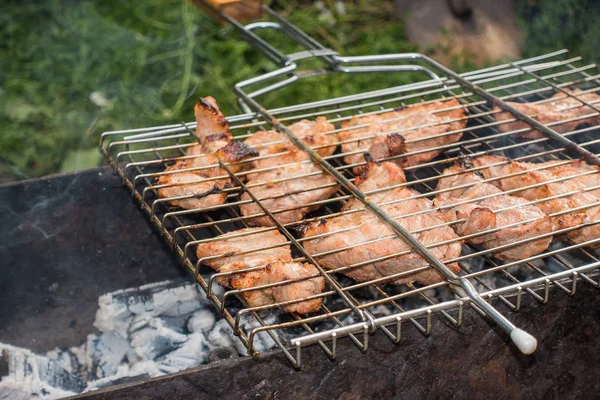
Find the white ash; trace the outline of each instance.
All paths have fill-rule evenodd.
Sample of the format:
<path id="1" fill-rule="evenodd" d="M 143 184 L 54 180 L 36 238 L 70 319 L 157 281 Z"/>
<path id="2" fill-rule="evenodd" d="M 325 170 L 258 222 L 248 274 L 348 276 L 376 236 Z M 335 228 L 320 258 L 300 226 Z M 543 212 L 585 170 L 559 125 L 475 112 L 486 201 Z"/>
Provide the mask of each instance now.
<path id="1" fill-rule="evenodd" d="M 228 325 L 213 312 L 213 306 L 196 284 L 167 281 L 132 289 L 123 290 L 100 296 L 99 307 L 94 325 L 104 333 L 88 343 L 88 355 L 87 368 L 93 378 L 105 379 L 113 375 L 118 378 L 140 374 L 155 376 L 170 373 L 197 366 L 208 362 L 210 352 L 217 348 L 228 347 L 240 355 L 247 355 L 247 351 Z M 257 350 L 264 351 L 271 349 L 276 344 L 265 334 L 261 333 L 255 339 Z M 258 325 L 258 321 L 250 322 L 248 318 L 242 318 L 241 328 L 247 331 Z M 215 288 L 217 295 L 221 295 L 222 288 Z M 129 371 L 124 371 L 123 365 L 129 366 Z"/>
<path id="2" fill-rule="evenodd" d="M 44 355 L 36 355 L 27 350 L 0 344 L 0 348 L 10 348 L 11 366 L 8 376 L 0 377 L 0 400 L 18 398 L 57 398 L 120 383 L 158 376 L 208 363 L 211 352 L 216 349 L 229 348 L 233 354 L 247 355 L 246 349 L 226 321 L 218 316 L 212 304 L 198 286 L 188 281 L 165 281 L 136 288 L 121 290 L 103 295 L 98 300 L 99 305 L 94 325 L 100 332 L 89 334 L 85 343 L 80 346 L 62 350 L 57 348 Z M 264 331 L 255 337 L 255 351 L 266 351 L 274 347 L 275 343 Z M 251 315 L 245 315 L 240 322 L 241 329 L 247 332 L 260 325 Z M 222 296 L 222 288 L 217 286 L 213 289 L 218 296 Z M 265 319 L 265 323 L 273 323 L 277 315 Z"/>
<path id="3" fill-rule="evenodd" d="M 214 313 L 207 309 L 202 309 L 193 313 L 189 320 L 188 319 L 187 327 L 190 332 L 207 333 L 215 324 L 216 319 Z"/>
<path id="4" fill-rule="evenodd" d="M 81 392 L 85 387 L 85 382 L 62 368 L 59 363 L 44 356 L 37 355 L 28 350 L 0 343 L 0 399 L 28 399 L 34 397 L 51 399 L 69 396 Z"/>
<path id="5" fill-rule="evenodd" d="M 115 332 L 107 332 L 98 336 L 93 334 L 88 336 L 86 351 L 86 362 L 87 370 L 92 372 L 92 374 L 99 378 L 107 377 L 116 374 L 118 367 L 127 360 L 132 361 L 136 359 L 133 349 L 128 341 Z"/>
<path id="6" fill-rule="evenodd" d="M 198 286 L 188 281 L 165 281 L 136 288 L 121 290 L 103 295 L 98 300 L 99 305 L 94 325 L 100 332 L 90 334 L 83 345 L 64 350 L 54 349 L 44 356 L 34 355 L 26 350 L 19 349 L 45 368 L 36 368 L 44 373 L 35 375 L 32 368 L 20 368 L 27 372 L 4 377 L 0 383 L 9 397 L 0 390 L 0 400 L 15 397 L 17 392 L 28 398 L 32 396 L 51 398 L 126 382 L 168 374 L 208 363 L 212 351 L 224 348 L 230 349 L 233 354 L 247 355 L 247 350 L 226 321 L 219 317 L 212 304 Z M 275 342 L 266 331 L 256 333 L 253 343 L 255 351 L 263 352 L 275 348 Z M 247 334 L 260 325 L 250 313 L 240 319 L 240 329 Z M 264 323 L 268 325 L 285 320 L 290 316 L 274 309 L 269 315 L 263 315 Z M 300 327 L 295 327 L 283 333 L 273 331 L 283 343 L 287 343 L 291 337 L 307 333 Z M 379 305 L 368 309 L 376 317 L 384 316 L 396 311 L 388 305 Z M 349 313 L 341 319 L 344 326 L 358 322 L 356 313 Z M 334 322 L 330 320 L 319 323 L 317 330 L 332 329 Z M 403 307 L 410 309 L 416 305 L 412 296 L 402 300 Z M 372 298 L 371 288 L 365 288 L 361 297 Z M 401 294 L 410 288 L 399 286 L 392 289 Z M 427 296 L 440 297 L 439 291 L 427 291 Z M 220 298 L 224 290 L 217 286 L 213 289 Z M 47 371 L 56 371 L 56 376 L 51 378 L 44 375 Z"/>

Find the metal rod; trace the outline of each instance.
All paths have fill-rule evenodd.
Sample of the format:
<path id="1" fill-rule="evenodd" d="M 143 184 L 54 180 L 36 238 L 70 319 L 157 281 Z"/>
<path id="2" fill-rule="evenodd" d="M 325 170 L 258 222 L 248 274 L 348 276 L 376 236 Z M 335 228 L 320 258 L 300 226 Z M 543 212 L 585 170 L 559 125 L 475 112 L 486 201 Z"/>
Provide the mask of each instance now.
<path id="1" fill-rule="evenodd" d="M 519 119 L 527 123 L 534 128 L 560 143 L 568 149 L 582 156 L 588 163 L 600 166 L 600 158 L 590 151 L 583 148 L 574 142 L 566 138 L 562 135 L 536 120 L 528 116 L 506 102 L 495 96 L 451 70 L 426 56 L 421 56 L 425 61 L 452 78 L 457 82 L 473 91 L 491 103 L 510 113 Z"/>
<path id="2" fill-rule="evenodd" d="M 469 281 L 461 279 L 443 263 L 429 252 L 422 244 L 411 235 L 399 224 L 373 203 L 351 182 L 328 163 L 323 160 L 319 154 L 314 151 L 282 124 L 274 118 L 260 105 L 254 100 L 246 96 L 244 92 L 236 88 L 239 96 L 243 97 L 250 106 L 259 113 L 278 130 L 285 133 L 296 146 L 310 155 L 311 159 L 332 175 L 371 211 L 393 228 L 409 245 L 429 262 L 450 284 L 462 287 L 475 304 L 479 306 L 491 319 L 510 335 L 512 340 L 524 354 L 532 354 L 538 344 L 534 337 L 517 328 L 505 317 L 482 298 L 478 294 Z"/>

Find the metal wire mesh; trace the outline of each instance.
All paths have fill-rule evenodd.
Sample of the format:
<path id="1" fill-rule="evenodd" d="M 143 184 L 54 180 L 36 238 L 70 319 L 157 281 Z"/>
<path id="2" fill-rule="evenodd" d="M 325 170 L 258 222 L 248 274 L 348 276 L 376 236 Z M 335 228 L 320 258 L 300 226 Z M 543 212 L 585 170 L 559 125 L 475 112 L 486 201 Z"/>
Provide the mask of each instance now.
<path id="1" fill-rule="evenodd" d="M 230 179 L 231 185 L 222 190 L 228 195 L 226 203 L 206 208 L 185 210 L 169 205 L 174 200 L 193 198 L 194 194 L 172 198 L 159 198 L 157 190 L 170 186 L 156 184 L 156 178 L 175 173 L 164 169 L 173 162 L 203 157 L 186 155 L 186 150 L 198 143 L 193 132 L 195 123 L 104 133 L 100 148 L 143 210 L 197 280 L 252 355 L 257 354 L 255 342 L 262 335 L 269 335 L 294 365 L 300 366 L 302 346 L 317 343 L 331 359 L 336 357 L 337 338 L 347 335 L 360 350 L 367 350 L 369 332 L 380 328 L 394 343 L 400 340 L 402 326 L 408 323 L 426 335 L 430 332 L 434 313 L 460 327 L 465 304 L 481 312 L 464 293 L 446 281 L 428 285 L 417 284 L 391 285 L 392 281 L 432 268 L 427 266 L 364 282 L 353 281 L 340 273 L 360 267 L 366 263 L 345 265 L 335 270 L 324 269 L 319 264 L 322 257 L 348 249 L 340 248 L 324 254 L 308 254 L 297 228 L 304 224 L 347 214 L 341 209 L 354 195 L 341 185 L 329 183 L 338 189 L 332 197 L 315 201 L 309 205 L 316 208 L 301 221 L 281 224 L 277 217 L 291 208 L 266 211 L 258 189 L 269 182 L 247 184 L 248 175 L 262 170 L 234 172 L 230 165 L 220 164 L 225 174 L 197 181 Z M 519 138 L 519 134 L 530 131 L 531 127 L 509 130 L 504 128 L 518 119 L 496 120 L 498 112 L 490 102 L 449 77 L 387 90 L 359 94 L 331 100 L 269 110 L 272 116 L 287 126 L 302 119 L 323 116 L 336 127 L 325 135 L 333 135 L 343 130 L 339 125 L 357 115 L 374 115 L 417 104 L 431 104 L 437 101 L 455 99 L 468 109 L 465 128 L 437 134 L 439 138 L 462 133 L 460 140 L 393 156 L 381 161 L 395 161 L 437 150 L 440 155 L 424 163 L 404 168 L 408 182 L 382 190 L 393 190 L 399 186 L 415 189 L 421 197 L 431 199 L 444 191 L 435 186 L 444 169 L 451 166 L 462 156 L 501 155 L 517 161 L 538 162 L 561 160 L 566 164 L 579 156 L 550 138 Z M 250 308 L 243 298 L 245 294 L 293 282 L 289 280 L 245 289 L 217 290 L 217 280 L 233 272 L 215 273 L 196 257 L 196 245 L 219 241 L 218 235 L 249 227 L 249 222 L 260 215 L 271 219 L 277 225 L 261 231 L 279 230 L 287 240 L 276 247 L 290 246 L 295 262 L 313 262 L 327 282 L 326 290 L 313 298 L 323 298 L 323 303 L 317 312 L 307 315 L 281 312 L 281 308 L 307 299 L 294 300 Z M 556 287 L 572 295 L 579 280 L 598 287 L 597 271 L 600 266 L 599 252 L 592 247 L 600 243 L 600 237 L 576 244 L 564 242 L 559 235 L 578 229 L 581 225 L 545 234 L 553 237 L 551 246 L 544 252 L 518 261 L 503 262 L 493 256 L 500 248 L 484 248 L 464 241 L 461 256 L 443 261 L 447 265 L 458 262 L 460 279 L 469 280 L 486 300 L 496 299 L 515 311 L 520 308 L 522 294 L 529 294 L 545 304 L 549 299 L 550 288 Z M 584 65 L 579 58 L 564 59 L 564 52 L 557 53 L 461 75 L 504 101 L 543 104 L 557 100 L 556 95 L 575 98 L 600 90 L 596 65 Z M 574 127 L 562 135 L 595 154 L 600 153 L 600 136 L 597 126 L 577 123 L 600 115 L 594 102 L 578 101 L 576 105 L 566 109 L 565 118 L 546 124 L 552 130 L 573 122 Z M 237 140 L 243 140 L 258 130 L 272 129 L 258 114 L 246 114 L 228 118 Z M 364 162 L 347 164 L 343 159 L 352 154 L 339 149 L 323 159 L 350 181 L 354 181 L 353 168 L 362 166 Z M 242 215 L 239 206 L 255 202 L 261 211 L 253 215 Z M 402 133 L 434 126 L 426 124 L 393 129 L 385 133 Z M 280 180 L 310 179 L 329 172 L 319 171 Z M 512 242 L 509 247 L 536 241 L 540 236 Z M 569 110 L 583 107 L 591 112 L 574 116 Z M 489 234 L 492 230 L 454 239 L 458 241 Z M 386 256 L 381 260 L 408 254 L 408 249 Z M 273 155 L 242 160 L 236 167 Z M 337 146 L 371 137 L 361 137 L 338 142 Z M 220 167 L 216 164 L 188 169 L 192 171 Z M 600 206 L 600 199 L 584 206 L 582 210 Z M 248 253 L 265 250 L 264 245 L 257 243 Z M 599 224 L 600 220 L 587 220 L 585 226 Z M 324 186 L 307 186 L 305 191 L 318 190 Z M 485 179 L 491 184 L 507 176 Z M 251 240 L 253 233 L 237 233 Z M 535 188 L 549 183 L 542 182 L 527 186 Z M 261 171 L 287 167 L 279 164 Z M 582 89 L 577 95 L 564 89 Z M 567 191 L 559 196 L 567 197 L 575 193 Z M 461 220 L 446 223 L 453 227 Z M 250 198 L 242 198 L 243 193 L 250 193 Z M 600 188 L 588 187 L 590 193 Z M 227 254 L 214 254 L 215 259 Z M 597 170 L 583 174 L 599 174 Z M 424 139 L 416 138 L 413 145 Z"/>

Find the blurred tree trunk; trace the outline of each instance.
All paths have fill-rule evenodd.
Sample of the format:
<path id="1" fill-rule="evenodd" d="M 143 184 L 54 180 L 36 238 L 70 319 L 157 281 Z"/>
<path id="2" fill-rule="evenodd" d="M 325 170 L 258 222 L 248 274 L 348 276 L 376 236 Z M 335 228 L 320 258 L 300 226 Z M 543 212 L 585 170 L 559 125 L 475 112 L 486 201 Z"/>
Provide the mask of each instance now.
<path id="1" fill-rule="evenodd" d="M 446 63 L 453 61 L 470 61 L 479 66 L 494 61 L 520 58 L 520 35 L 516 20 L 515 4 L 513 0 L 430 0 L 426 1 L 412 0 L 395 0 L 397 9 L 406 21 L 407 36 L 410 41 L 419 45 L 428 53 L 440 61 Z"/>

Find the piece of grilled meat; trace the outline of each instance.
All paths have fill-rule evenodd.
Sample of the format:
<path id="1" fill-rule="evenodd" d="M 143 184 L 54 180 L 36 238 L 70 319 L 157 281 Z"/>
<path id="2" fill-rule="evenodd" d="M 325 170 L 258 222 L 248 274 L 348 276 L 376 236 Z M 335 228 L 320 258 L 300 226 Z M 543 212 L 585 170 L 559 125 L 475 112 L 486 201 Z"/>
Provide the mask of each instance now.
<path id="1" fill-rule="evenodd" d="M 290 248 L 285 237 L 276 230 L 266 230 L 262 228 L 246 228 L 219 236 L 217 241 L 199 244 L 197 250 L 197 256 L 203 264 L 207 265 L 221 273 L 231 273 L 219 278 L 219 284 L 238 290 L 248 289 L 264 285 L 289 281 L 289 283 L 258 290 L 253 290 L 240 294 L 250 307 L 254 307 L 301 299 L 322 293 L 325 289 L 324 278 L 320 276 L 318 270 L 311 264 L 293 262 Z M 322 297 L 282 306 L 283 311 L 305 314 L 317 311 L 322 303 Z M 300 280 L 300 279 L 314 277 L 315 278 Z"/>
<path id="2" fill-rule="evenodd" d="M 567 232 L 563 237 L 576 244 L 581 244 L 600 237 L 600 189 L 592 190 L 588 188 L 600 187 L 600 168 L 589 165 L 579 160 L 567 161 L 553 161 L 541 163 L 525 162 L 517 162 L 498 156 L 483 156 L 472 159 L 473 164 L 478 167 L 489 166 L 480 172 L 488 179 L 492 178 L 498 179 L 490 182 L 503 190 L 513 190 L 531 186 L 530 188 L 515 192 L 515 194 L 530 201 L 540 200 L 551 197 L 550 199 L 536 205 L 547 214 L 562 213 L 552 217 L 553 228 L 556 230 L 579 226 L 585 223 L 595 223 L 597 224 Z M 593 243 L 589 247 L 599 247 L 600 243 Z M 551 198 L 568 193 L 572 193 L 567 196 Z"/>
<path id="3" fill-rule="evenodd" d="M 581 94 L 583 90 L 577 89 L 564 89 L 569 95 L 559 92 L 552 96 L 549 101 L 542 103 L 525 103 L 507 102 L 521 112 L 546 125 L 552 123 L 563 121 L 570 121 L 550 126 L 550 128 L 559 133 L 566 133 L 572 131 L 578 126 L 583 124 L 596 125 L 600 124 L 600 116 L 591 114 L 598 114 L 595 110 L 570 96 L 574 96 L 596 107 L 600 107 L 600 96 L 595 93 L 589 93 Z M 517 120 L 517 121 L 502 123 L 498 125 L 498 129 L 502 132 L 508 132 L 516 130 L 526 129 L 530 126 L 525 122 Z M 493 108 L 497 113 L 494 114 L 496 121 L 500 122 L 507 120 L 516 119 L 511 113 L 502 111 L 497 105 Z M 535 130 L 530 130 L 518 133 L 517 136 L 529 139 L 543 138 L 545 136 L 542 132 Z"/>
<path id="4" fill-rule="evenodd" d="M 320 207 L 311 203 L 329 198 L 338 190 L 339 186 L 334 178 L 310 160 L 310 156 L 296 147 L 285 134 L 273 131 L 258 131 L 248 138 L 245 143 L 257 149 L 261 158 L 252 162 L 253 169 L 246 186 L 282 225 L 301 220 L 307 213 Z M 334 154 L 338 137 L 334 134 L 325 134 L 335 128 L 325 118 L 320 117 L 315 121 L 303 120 L 290 125 L 289 129 L 322 156 Z M 251 202 L 240 206 L 242 215 L 247 216 L 264 213 L 257 203 Z M 253 226 L 274 226 L 273 222 L 267 215 L 250 219 L 246 222 Z M 249 193 L 244 193 L 241 200 L 251 200 Z M 276 211 L 290 208 L 294 209 L 282 212 Z"/>
<path id="5" fill-rule="evenodd" d="M 421 256 L 414 252 L 381 260 L 374 260 L 412 249 L 403 239 L 397 236 L 391 227 L 370 211 L 363 210 L 351 212 L 362 208 L 363 204 L 358 199 L 351 199 L 344 208 L 347 213 L 340 216 L 320 220 L 303 227 L 302 234 L 304 247 L 323 267 L 334 270 L 360 263 L 365 265 L 338 271 L 359 282 L 363 282 L 402 273 L 406 274 L 390 280 L 391 284 L 402 284 L 417 281 L 423 284 L 429 284 L 441 281 L 442 277 L 432 268 L 411 274 L 410 271 L 429 265 Z M 367 194 L 371 201 L 379 206 L 409 232 L 420 230 L 446 223 L 444 216 L 441 212 L 432 209 L 432 202 L 423 197 L 413 198 L 421 193 L 404 187 L 400 187 Z M 403 170 L 394 163 L 386 162 L 379 164 L 373 161 L 369 161 L 365 170 L 355 181 L 358 188 L 365 192 L 373 191 L 406 182 Z M 441 226 L 411 234 L 425 246 L 432 246 L 438 243 L 459 238 L 449 226 Z M 429 248 L 430 252 L 439 259 L 443 261 L 458 257 L 461 253 L 461 242 L 457 240 L 450 243 Z M 457 273 L 460 267 L 455 263 L 447 265 Z M 322 256 L 316 255 L 331 251 L 335 253 Z M 392 238 L 374 241 L 388 236 Z M 310 239 L 318 235 L 325 236 Z"/>
<path id="6" fill-rule="evenodd" d="M 455 99 L 420 105 L 414 105 L 395 111 L 353 118 L 341 124 L 344 130 L 337 134 L 342 142 L 342 152 L 351 154 L 344 156 L 344 161 L 350 165 L 363 163 L 363 153 L 367 150 L 375 160 L 380 160 L 406 153 L 419 153 L 397 158 L 392 161 L 403 167 L 411 166 L 430 161 L 444 150 L 423 151 L 456 142 L 462 138 L 462 132 L 450 134 L 446 133 L 464 129 L 466 125 L 466 109 Z M 360 173 L 361 166 L 353 168 L 355 173 Z"/>
<path id="7" fill-rule="evenodd" d="M 478 173 L 465 170 L 474 168 L 467 159 L 463 159 L 454 165 L 444 170 L 442 176 L 438 182 L 437 190 L 445 190 L 436 196 L 434 202 L 437 207 L 442 207 L 448 219 L 453 220 L 465 219 L 466 221 L 454 225 L 455 231 L 461 236 L 466 236 L 497 228 L 502 228 L 495 232 L 477 236 L 466 240 L 471 243 L 480 245 L 487 249 L 492 249 L 552 232 L 552 225 L 550 219 L 542 210 L 532 205 L 527 205 L 528 201 L 523 198 L 504 194 L 502 190 L 491 184 L 483 181 L 483 176 Z M 494 251 L 494 256 L 502 260 L 511 261 L 526 258 L 540 253 L 547 249 L 551 241 L 551 237 L 545 237 L 525 243 Z M 518 225 L 507 227 L 509 225 L 518 223 Z"/>
<path id="8" fill-rule="evenodd" d="M 206 142 L 206 137 L 213 136 L 213 139 L 208 141 L 215 141 L 220 137 L 226 137 L 228 143 L 232 136 L 229 128 L 229 124 L 222 112 L 220 110 L 214 98 L 210 96 L 199 99 L 195 105 L 194 110 L 196 121 L 196 135 L 202 143 Z M 220 146 L 213 149 L 213 151 L 223 146 Z"/>
<path id="9" fill-rule="evenodd" d="M 232 136 L 227 122 L 212 96 L 199 99 L 195 107 L 195 113 L 197 121 L 196 135 L 201 144 L 189 147 L 186 152 L 186 158 L 179 160 L 165 170 L 166 174 L 160 175 L 156 181 L 156 185 L 166 185 L 158 189 L 158 195 L 162 198 L 169 198 L 184 197 L 168 201 L 171 205 L 186 209 L 201 209 L 222 204 L 226 201 L 227 195 L 223 190 L 231 185 L 226 169 L 219 168 L 219 160 L 227 164 L 234 173 L 250 166 L 242 160 L 259 155 L 257 151 L 244 143 L 235 141 Z"/>

